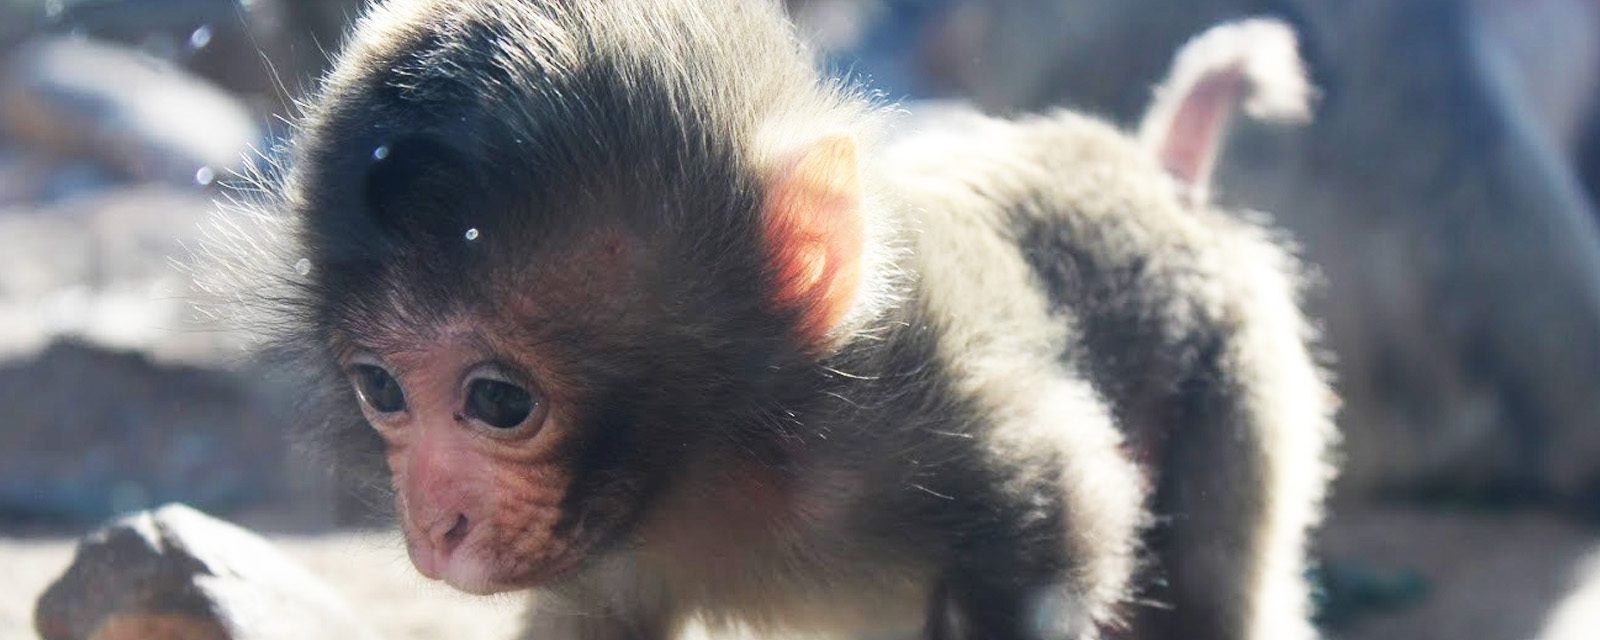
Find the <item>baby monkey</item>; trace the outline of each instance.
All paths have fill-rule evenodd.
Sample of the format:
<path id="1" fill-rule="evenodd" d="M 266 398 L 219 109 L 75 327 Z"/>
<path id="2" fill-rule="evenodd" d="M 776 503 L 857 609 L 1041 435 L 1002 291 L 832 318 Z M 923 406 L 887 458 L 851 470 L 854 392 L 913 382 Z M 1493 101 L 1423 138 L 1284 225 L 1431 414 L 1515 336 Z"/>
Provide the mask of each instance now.
<path id="1" fill-rule="evenodd" d="M 392 0 L 365 15 L 309 109 L 294 146 L 262 230 L 234 233 L 235 272 L 254 269 L 286 288 L 266 290 L 279 347 L 322 381 L 326 429 L 343 459 L 385 466 L 410 557 L 420 573 L 478 595 L 536 589 L 527 638 L 671 638 L 691 624 L 732 633 L 969 639 L 1157 638 L 1291 640 L 1310 638 L 1303 544 L 1322 501 L 1332 400 L 1309 348 L 1310 330 L 1297 308 L 1297 266 L 1268 230 L 1209 204 L 1209 170 L 1236 102 L 1266 117 L 1304 116 L 1306 93 L 1291 33 L 1276 22 L 1252 21 L 1218 27 L 1185 48 L 1137 137 L 1070 111 L 1006 121 L 967 113 L 925 118 L 920 130 L 844 82 L 821 78 L 775 3 L 746 0 Z"/>

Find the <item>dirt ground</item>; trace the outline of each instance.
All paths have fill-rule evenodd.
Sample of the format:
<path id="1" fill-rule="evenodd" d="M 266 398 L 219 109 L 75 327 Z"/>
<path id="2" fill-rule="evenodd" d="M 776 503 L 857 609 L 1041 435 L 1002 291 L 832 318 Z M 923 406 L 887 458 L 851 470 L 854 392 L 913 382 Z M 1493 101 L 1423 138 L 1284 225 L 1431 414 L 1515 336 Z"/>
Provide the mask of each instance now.
<path id="1" fill-rule="evenodd" d="M 1353 559 L 1374 570 L 1413 573 L 1422 577 L 1426 592 L 1416 603 L 1385 612 L 1369 612 L 1333 637 L 1342 640 L 1592 640 L 1600 638 L 1600 608 L 1581 604 L 1600 602 L 1600 567 L 1588 560 L 1600 551 L 1600 532 L 1539 512 L 1504 513 L 1436 512 L 1375 508 L 1336 513 L 1322 536 L 1321 552 L 1328 559 Z M 1553 623 L 1558 608 L 1565 618 L 1559 626 Z"/>
<path id="2" fill-rule="evenodd" d="M 1586 640 L 1600 637 L 1600 533 L 1542 513 L 1487 514 L 1427 512 L 1377 508 L 1340 512 L 1321 538 L 1326 557 L 1356 561 L 1379 571 L 1406 571 L 1421 576 L 1428 589 L 1418 603 L 1390 611 L 1369 612 L 1330 637 L 1334 640 Z M 473 599 L 418 578 L 395 538 L 381 534 L 343 533 L 317 536 L 270 536 L 274 541 L 345 595 L 355 611 L 369 615 L 384 637 L 399 640 L 447 638 L 468 640 L 512 638 L 521 604 L 516 597 Z M 62 539 L 0 539 L 0 640 L 35 640 L 31 620 L 33 600 L 68 565 L 73 543 Z"/>

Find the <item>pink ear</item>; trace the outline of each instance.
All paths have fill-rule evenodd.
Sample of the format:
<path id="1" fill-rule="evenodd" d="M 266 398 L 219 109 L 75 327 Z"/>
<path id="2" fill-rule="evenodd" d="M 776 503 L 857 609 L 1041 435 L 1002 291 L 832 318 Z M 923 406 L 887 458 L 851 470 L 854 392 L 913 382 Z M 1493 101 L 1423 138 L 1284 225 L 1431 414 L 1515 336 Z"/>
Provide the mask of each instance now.
<path id="1" fill-rule="evenodd" d="M 1302 121 L 1308 118 L 1311 91 L 1298 55 L 1295 35 L 1287 25 L 1271 19 L 1253 19 L 1216 26 L 1187 43 L 1178 54 L 1168 79 L 1157 91 L 1156 99 L 1147 112 L 1140 129 L 1140 138 L 1171 174 L 1189 188 L 1193 204 L 1205 203 L 1219 148 L 1238 102 L 1248 93 L 1245 110 L 1256 118 L 1285 121 Z"/>
<path id="2" fill-rule="evenodd" d="M 804 148 L 771 177 L 763 213 L 769 257 L 778 277 L 772 302 L 781 309 L 799 315 L 799 337 L 804 345 L 818 346 L 849 312 L 859 288 L 864 240 L 861 191 L 854 140 L 843 134 L 820 139 Z"/>

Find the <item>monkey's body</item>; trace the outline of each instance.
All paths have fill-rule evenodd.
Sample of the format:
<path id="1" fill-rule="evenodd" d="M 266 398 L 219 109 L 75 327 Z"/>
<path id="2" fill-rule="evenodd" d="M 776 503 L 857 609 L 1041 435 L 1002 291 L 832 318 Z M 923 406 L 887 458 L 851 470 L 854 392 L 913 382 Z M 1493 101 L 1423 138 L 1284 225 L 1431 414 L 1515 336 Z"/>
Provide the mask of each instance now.
<path id="1" fill-rule="evenodd" d="M 855 139 L 869 137 L 873 110 L 847 90 L 818 80 L 771 6 L 734 0 L 392 3 L 364 22 L 309 117 L 286 188 L 299 248 L 282 263 L 313 265 L 295 284 L 287 343 L 333 379 L 349 375 L 357 389 L 327 383 L 336 434 L 381 434 L 388 464 L 413 559 L 424 573 L 475 593 L 539 587 L 529 639 L 670 637 L 686 621 L 852 637 L 1310 639 L 1301 547 L 1321 501 L 1329 405 L 1295 303 L 1294 266 L 1261 229 L 1192 201 L 1195 185 L 1169 176 L 1196 173 L 1101 123 L 1067 113 L 1009 123 L 972 116 L 941 133 L 917 134 L 857 162 Z"/>
<path id="2" fill-rule="evenodd" d="M 1325 481 L 1329 396 L 1306 347 L 1310 332 L 1294 305 L 1295 265 L 1264 229 L 1228 214 L 1185 205 L 1179 183 L 1167 179 L 1150 152 L 1102 122 L 1062 113 L 1013 123 L 974 121 L 951 141 L 913 146 L 898 158 L 912 209 L 921 211 L 922 288 L 937 321 L 950 324 L 940 358 L 976 401 L 995 407 L 989 416 L 1030 416 L 1005 423 L 979 425 L 985 445 L 1011 449 L 1001 460 L 1037 460 L 1027 478 L 1060 477 L 1061 485 L 1040 491 L 1063 497 L 1062 529 L 1077 593 L 1119 594 L 1130 567 L 1141 571 L 1140 597 L 1174 606 L 1127 610 L 1137 620 L 1132 638 L 1310 637 L 1298 537 L 1317 512 L 1305 498 Z M 1134 539 L 1138 527 L 1150 543 L 1123 549 L 1103 540 Z M 1120 554 L 1144 552 L 1140 568 Z M 1111 601 L 1081 602 L 1092 612 Z"/>
<path id="3" fill-rule="evenodd" d="M 902 141 L 887 162 L 910 271 L 903 302 L 883 319 L 884 328 L 823 363 L 823 398 L 798 415 L 781 463 L 747 476 L 715 466 L 666 511 L 671 517 L 715 521 L 715 533 L 684 524 L 690 538 L 647 548 L 622 575 L 712 621 L 854 632 L 913 632 L 953 609 L 982 618 L 993 637 L 1032 637 L 1017 606 L 1032 597 L 1055 598 L 1062 624 L 1130 616 L 1141 620 L 1129 638 L 1309 637 L 1299 544 L 1265 550 L 1260 541 L 1303 529 L 1315 512 L 1298 494 L 1276 495 L 1272 488 L 1290 482 L 1320 487 L 1325 471 L 1326 390 L 1303 344 L 1307 331 L 1290 298 L 1292 263 L 1261 229 L 1218 212 L 1190 210 L 1147 152 L 1104 123 L 1065 113 L 1015 123 L 970 116 Z M 1127 600 L 1134 595 L 1177 605 L 1172 611 L 1137 610 Z M 1239 398 L 1236 389 L 1271 385 L 1274 397 Z M 1173 588 L 1136 587 L 1140 570 Z M 589 602 L 623 589 L 582 590 Z M 1240 308 L 1266 302 L 1272 314 Z"/>

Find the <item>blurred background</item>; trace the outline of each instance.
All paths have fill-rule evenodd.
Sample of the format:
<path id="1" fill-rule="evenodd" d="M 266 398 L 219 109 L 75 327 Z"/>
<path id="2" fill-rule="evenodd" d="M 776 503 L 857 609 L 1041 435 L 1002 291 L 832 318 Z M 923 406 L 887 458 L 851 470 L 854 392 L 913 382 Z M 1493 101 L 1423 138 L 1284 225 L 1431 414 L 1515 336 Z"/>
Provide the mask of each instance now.
<path id="1" fill-rule="evenodd" d="M 785 4 L 831 66 L 914 108 L 923 101 L 965 100 L 1002 115 L 1067 106 L 1133 125 L 1180 44 L 1216 22 L 1252 15 L 1275 15 L 1296 26 L 1319 95 L 1313 124 L 1290 128 L 1238 124 L 1225 148 L 1216 191 L 1228 206 L 1264 211 L 1295 236 L 1317 275 L 1309 306 L 1322 328 L 1343 403 L 1342 474 L 1315 551 L 1322 623 L 1334 639 L 1492 640 L 1600 638 L 1600 152 L 1600 1 L 1565 0 L 788 0 Z M 230 177 L 248 169 L 288 135 L 294 102 L 314 83 L 360 0 L 0 0 L 0 574 L 21 582 L 0 588 L 0 638 L 28 638 L 32 598 L 66 563 L 72 538 L 114 514 L 179 500 L 270 534 L 311 538 L 362 522 L 363 511 L 285 440 L 294 398 L 243 358 L 245 340 L 196 313 L 186 263 Z"/>

